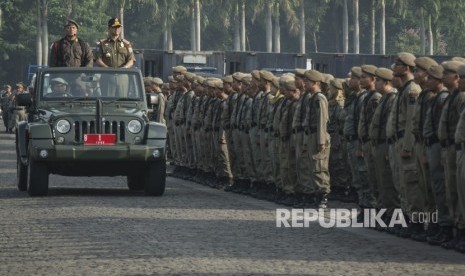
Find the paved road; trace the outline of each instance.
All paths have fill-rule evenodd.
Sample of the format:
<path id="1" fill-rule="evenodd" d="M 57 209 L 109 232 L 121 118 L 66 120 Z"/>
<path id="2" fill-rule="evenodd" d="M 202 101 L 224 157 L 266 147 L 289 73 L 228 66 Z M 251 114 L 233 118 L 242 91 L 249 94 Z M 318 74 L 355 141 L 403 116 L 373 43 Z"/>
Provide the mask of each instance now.
<path id="1" fill-rule="evenodd" d="M 282 206 L 241 195 L 227 193 L 209 188 L 190 182 L 168 177 L 166 194 L 160 198 L 147 197 L 140 193 L 127 191 L 124 177 L 80 178 L 51 176 L 49 197 L 29 198 L 26 193 L 17 191 L 15 184 L 15 156 L 13 135 L 3 133 L 3 126 L 0 140 L 0 275 L 234 275 L 465 275 L 465 255 L 366 229 L 324 229 L 314 223 L 308 228 L 275 228 L 275 211 Z"/>

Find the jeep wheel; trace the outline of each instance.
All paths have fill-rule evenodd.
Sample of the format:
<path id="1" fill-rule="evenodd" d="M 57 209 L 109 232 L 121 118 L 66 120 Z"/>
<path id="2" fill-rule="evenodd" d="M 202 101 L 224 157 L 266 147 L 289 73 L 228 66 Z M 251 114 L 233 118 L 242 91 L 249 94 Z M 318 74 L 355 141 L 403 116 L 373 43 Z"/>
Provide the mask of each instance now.
<path id="1" fill-rule="evenodd" d="M 127 185 L 130 191 L 139 191 L 144 190 L 144 176 L 142 172 L 137 173 L 139 174 L 135 174 L 129 175 L 127 177 Z"/>
<path id="2" fill-rule="evenodd" d="M 153 196 L 159 196 L 163 195 L 165 189 L 166 173 L 166 162 L 163 158 L 162 160 L 155 162 L 149 164 L 146 172 L 145 179 L 145 194 Z"/>
<path id="3" fill-rule="evenodd" d="M 39 162 L 33 159 L 32 154 L 29 154 L 28 167 L 28 181 L 27 190 L 30 196 L 41 196 L 46 195 L 48 191 L 49 179 L 49 173 L 47 167 L 45 163 Z M 31 147 L 28 148 L 31 149 Z"/>
<path id="4" fill-rule="evenodd" d="M 22 164 L 21 159 L 21 158 L 19 155 L 19 153 L 17 153 L 17 186 L 19 191 L 26 191 L 27 189 L 28 170 L 27 166 Z"/>

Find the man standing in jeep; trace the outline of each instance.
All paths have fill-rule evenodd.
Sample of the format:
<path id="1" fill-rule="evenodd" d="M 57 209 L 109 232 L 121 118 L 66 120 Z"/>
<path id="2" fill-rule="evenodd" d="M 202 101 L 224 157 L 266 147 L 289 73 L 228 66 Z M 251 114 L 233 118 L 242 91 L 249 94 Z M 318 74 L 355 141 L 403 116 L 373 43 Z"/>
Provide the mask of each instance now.
<path id="1" fill-rule="evenodd" d="M 59 40 L 54 42 L 51 47 L 50 56 L 50 61 L 49 63 L 50 67 L 93 67 L 93 52 L 88 43 L 77 37 L 79 26 L 74 20 L 68 20 L 64 28 L 65 33 L 65 37 Z"/>

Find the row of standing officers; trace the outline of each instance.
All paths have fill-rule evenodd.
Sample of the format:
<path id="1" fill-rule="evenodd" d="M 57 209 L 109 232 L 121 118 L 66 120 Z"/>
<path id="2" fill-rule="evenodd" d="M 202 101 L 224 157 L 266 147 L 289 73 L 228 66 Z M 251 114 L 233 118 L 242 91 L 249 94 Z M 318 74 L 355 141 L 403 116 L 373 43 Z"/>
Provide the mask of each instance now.
<path id="1" fill-rule="evenodd" d="M 465 62 L 459 57 L 439 64 L 429 57 L 416 57 L 409 53 L 399 53 L 391 68 L 378 68 L 370 64 L 352 68 L 346 80 L 334 79 L 315 70 L 296 69 L 294 73 L 278 77 L 267 71 L 253 71 L 249 74 L 237 73 L 221 78 L 204 78 L 189 72 L 182 66 L 174 67 L 169 85 L 172 93 L 167 100 L 165 115 L 169 137 L 169 148 L 177 168 L 174 174 L 187 175 L 197 179 L 215 179 L 216 183 L 227 191 L 240 191 L 267 198 L 289 206 L 326 208 L 330 191 L 345 189 L 349 184 L 356 192 L 360 208 L 388 209 L 383 218 L 388 224 L 394 209 L 401 208 L 409 223 L 407 228 L 381 229 L 398 235 L 465 252 L 465 224 L 463 218 L 465 214 L 465 150 Z M 427 217 L 425 221 L 418 221 L 419 214 Z"/>

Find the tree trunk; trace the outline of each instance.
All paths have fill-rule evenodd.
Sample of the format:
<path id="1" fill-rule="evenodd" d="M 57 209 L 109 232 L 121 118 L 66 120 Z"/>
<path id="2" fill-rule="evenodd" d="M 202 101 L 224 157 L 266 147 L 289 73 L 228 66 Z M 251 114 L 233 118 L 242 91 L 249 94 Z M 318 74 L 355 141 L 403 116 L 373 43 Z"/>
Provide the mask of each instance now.
<path id="1" fill-rule="evenodd" d="M 167 50 L 169 51 L 173 51 L 173 47 L 172 32 L 172 28 L 171 24 L 168 24 L 167 35 Z"/>
<path id="2" fill-rule="evenodd" d="M 428 28 L 427 32 L 428 40 L 428 49 L 427 54 L 429 55 L 433 55 L 434 51 L 434 41 L 432 27 L 431 19 L 431 15 L 428 15 Z"/>
<path id="3" fill-rule="evenodd" d="M 41 31 L 42 39 L 41 37 L 42 47 L 42 65 L 48 65 L 49 46 L 48 39 L 48 0 L 40 0 L 42 1 L 41 10 Z"/>
<path id="4" fill-rule="evenodd" d="M 381 13 L 380 32 L 380 54 L 385 55 L 386 53 L 386 48 L 385 50 L 386 42 L 386 36 L 385 17 L 385 12 L 386 14 L 385 5 L 385 0 L 382 0 L 381 3 Z"/>
<path id="5" fill-rule="evenodd" d="M 36 64 L 40 66 L 41 64 L 42 66 L 42 32 L 41 13 L 41 0 L 37 0 L 37 24 L 36 43 Z"/>
<path id="6" fill-rule="evenodd" d="M 280 18 L 279 7 L 279 3 L 277 3 L 278 6 L 275 11 L 274 18 L 274 45 L 273 45 L 275 54 L 276 53 L 280 53 L 281 52 L 280 47 Z"/>
<path id="7" fill-rule="evenodd" d="M 347 0 L 344 0 L 343 7 L 343 53 L 348 53 L 349 35 L 348 29 L 349 25 L 348 14 L 348 9 Z"/>
<path id="8" fill-rule="evenodd" d="M 421 55 L 425 55 L 426 53 L 426 39 L 425 20 L 425 16 L 423 7 L 420 7 L 420 31 L 419 29 L 420 35 L 420 51 Z"/>
<path id="9" fill-rule="evenodd" d="M 354 22 L 354 52 L 355 54 L 359 54 L 360 49 L 359 44 L 359 0 L 353 0 L 353 4 Z"/>
<path id="10" fill-rule="evenodd" d="M 201 33 L 200 14 L 200 5 L 199 0 L 195 0 L 195 5 L 194 9 L 195 9 L 196 29 L 195 27 L 196 35 L 196 51 L 201 51 Z"/>
<path id="11" fill-rule="evenodd" d="M 266 29 L 266 52 L 272 52 L 272 11 L 271 2 L 267 2 L 266 4 L 267 6 L 266 23 L 265 21 Z"/>
<path id="12" fill-rule="evenodd" d="M 234 51 L 240 51 L 241 44 L 240 37 L 241 37 L 240 30 L 239 10 L 239 5 L 240 4 L 236 3 L 234 14 Z"/>
<path id="13" fill-rule="evenodd" d="M 317 38 L 316 31 L 314 31 L 313 34 L 314 50 L 316 54 L 318 51 Z"/>
<path id="14" fill-rule="evenodd" d="M 0 31 L 2 28 L 3 18 L 3 14 L 1 6 L 0 8 Z"/>
<path id="15" fill-rule="evenodd" d="M 375 18 L 376 14 L 375 5 L 375 0 L 371 0 L 371 33 L 370 42 L 371 54 L 375 54 L 375 33 L 376 23 Z"/>
<path id="16" fill-rule="evenodd" d="M 305 21 L 305 15 L 304 4 L 304 0 L 300 0 L 300 41 L 300 53 L 304 54 L 306 53 L 305 44 L 306 40 L 305 35 L 306 30 Z"/>
<path id="17" fill-rule="evenodd" d="M 241 51 L 246 51 L 246 28 L 245 19 L 246 15 L 245 8 L 245 0 L 242 4 L 241 11 Z"/>
<path id="18" fill-rule="evenodd" d="M 119 17 L 120 21 L 123 26 L 122 28 L 120 37 L 121 37 L 123 40 L 125 36 L 124 33 L 124 4 L 121 4 L 121 5 L 119 9 Z"/>
<path id="19" fill-rule="evenodd" d="M 195 30 L 196 26 L 195 13 L 193 5 L 191 8 L 191 27 L 190 31 L 191 43 L 191 51 L 196 51 L 196 32 Z"/>

